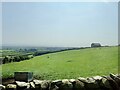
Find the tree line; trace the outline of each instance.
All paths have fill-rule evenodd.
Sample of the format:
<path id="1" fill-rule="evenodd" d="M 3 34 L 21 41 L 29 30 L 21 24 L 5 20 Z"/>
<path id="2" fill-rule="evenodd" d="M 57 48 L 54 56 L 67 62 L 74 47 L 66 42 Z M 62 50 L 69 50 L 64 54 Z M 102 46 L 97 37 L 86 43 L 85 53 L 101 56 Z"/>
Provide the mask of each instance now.
<path id="1" fill-rule="evenodd" d="M 2 64 L 4 64 L 14 62 L 19 62 L 24 60 L 28 60 L 34 57 L 32 56 L 34 55 L 29 56 L 31 55 L 20 55 L 16 56 L 5 56 L 2 60 Z"/>

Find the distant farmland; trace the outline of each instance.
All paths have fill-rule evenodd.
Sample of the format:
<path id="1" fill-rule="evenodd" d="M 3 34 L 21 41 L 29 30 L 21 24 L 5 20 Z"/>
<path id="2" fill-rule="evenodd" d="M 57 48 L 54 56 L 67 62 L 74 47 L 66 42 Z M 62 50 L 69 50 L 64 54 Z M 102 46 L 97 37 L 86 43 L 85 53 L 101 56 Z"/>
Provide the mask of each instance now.
<path id="1" fill-rule="evenodd" d="M 34 77 L 36 78 L 45 79 L 55 79 L 72 78 L 76 78 L 81 76 L 85 77 L 99 75 L 107 75 L 111 73 L 115 73 L 114 74 L 118 73 L 118 47 L 102 47 L 98 48 L 91 48 L 75 50 L 71 50 L 60 52 L 55 53 L 47 54 L 41 56 L 37 56 L 29 60 L 18 62 L 11 63 L 2 65 L 2 70 L 3 78 L 8 78 L 13 77 L 13 73 L 16 71 L 31 71 L 34 73 Z"/>

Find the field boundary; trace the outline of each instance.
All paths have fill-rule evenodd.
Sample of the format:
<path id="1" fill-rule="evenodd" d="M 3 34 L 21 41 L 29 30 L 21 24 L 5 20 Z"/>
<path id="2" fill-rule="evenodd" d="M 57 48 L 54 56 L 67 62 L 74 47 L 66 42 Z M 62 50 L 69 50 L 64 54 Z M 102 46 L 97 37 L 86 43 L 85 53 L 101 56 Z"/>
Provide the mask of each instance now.
<path id="1" fill-rule="evenodd" d="M 0 85 L 0 88 L 3 90 L 120 90 L 120 75 L 109 74 L 111 75 L 107 76 L 95 76 L 86 78 L 80 77 L 77 79 L 70 79 L 54 80 L 55 81 L 49 80 L 33 80 L 29 82 L 17 81 L 12 82 L 14 83 L 9 83 L 5 85 Z"/>

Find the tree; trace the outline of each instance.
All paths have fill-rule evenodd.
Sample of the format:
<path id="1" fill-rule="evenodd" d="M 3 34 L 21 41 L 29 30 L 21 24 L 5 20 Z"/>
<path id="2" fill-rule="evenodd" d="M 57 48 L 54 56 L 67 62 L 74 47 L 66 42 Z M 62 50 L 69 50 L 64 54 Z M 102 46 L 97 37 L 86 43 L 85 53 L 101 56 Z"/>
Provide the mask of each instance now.
<path id="1" fill-rule="evenodd" d="M 5 56 L 5 58 L 3 60 L 3 64 L 10 62 L 9 61 L 7 56 Z"/>
<path id="2" fill-rule="evenodd" d="M 19 56 L 15 56 L 14 58 L 15 62 L 19 62 L 20 61 L 20 57 Z"/>

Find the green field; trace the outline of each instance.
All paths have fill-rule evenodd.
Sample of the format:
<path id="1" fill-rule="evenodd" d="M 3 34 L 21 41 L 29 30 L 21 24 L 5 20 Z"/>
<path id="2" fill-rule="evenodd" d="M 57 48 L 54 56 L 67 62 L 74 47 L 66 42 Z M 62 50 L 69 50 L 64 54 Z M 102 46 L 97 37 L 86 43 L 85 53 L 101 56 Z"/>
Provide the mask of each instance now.
<path id="1" fill-rule="evenodd" d="M 103 47 L 99 48 L 91 48 L 75 50 L 71 50 L 55 53 L 48 54 L 40 56 L 37 56 L 29 60 L 18 62 L 11 63 L 2 65 L 2 70 L 3 78 L 13 77 L 13 73 L 17 71 L 31 71 L 34 73 L 34 77 L 36 78 L 45 79 L 55 79 L 72 78 L 76 78 L 81 76 L 84 77 L 100 75 L 107 75 L 111 73 L 115 73 L 114 74 L 118 73 L 118 47 Z"/>

